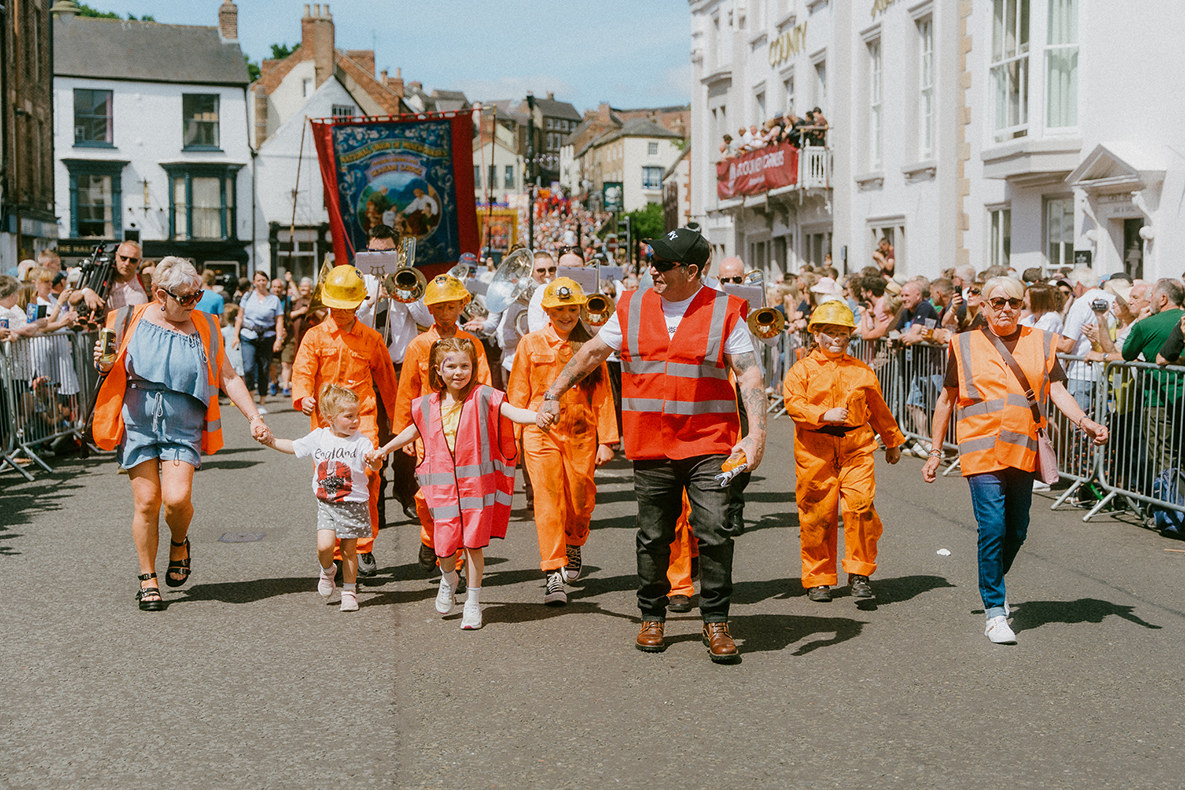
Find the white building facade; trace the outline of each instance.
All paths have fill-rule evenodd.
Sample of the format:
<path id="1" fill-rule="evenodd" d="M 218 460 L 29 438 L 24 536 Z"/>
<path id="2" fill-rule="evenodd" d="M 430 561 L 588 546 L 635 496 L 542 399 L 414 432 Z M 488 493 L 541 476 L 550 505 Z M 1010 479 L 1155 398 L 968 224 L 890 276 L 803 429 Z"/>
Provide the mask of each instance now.
<path id="1" fill-rule="evenodd" d="M 896 249 L 898 276 L 934 275 L 951 266 L 1005 264 L 1022 271 L 1090 261 L 1101 274 L 1127 269 L 1137 277 L 1180 276 L 1182 267 L 1164 252 L 1180 242 L 1185 168 L 1180 155 L 1184 110 L 1170 78 L 1181 71 L 1183 57 L 1167 38 L 1185 21 L 1185 6 L 1161 3 L 1130 14 L 1092 0 L 922 0 L 692 0 L 693 130 L 705 144 L 693 147 L 692 202 L 691 212 L 720 254 L 737 254 L 772 274 L 818 263 L 831 251 L 837 269 L 853 272 L 869 264 L 878 239 L 888 237 Z M 826 189 L 801 177 L 798 186 L 730 200 L 717 200 L 713 175 L 721 136 L 792 109 L 799 114 L 819 106 L 829 122 Z"/>

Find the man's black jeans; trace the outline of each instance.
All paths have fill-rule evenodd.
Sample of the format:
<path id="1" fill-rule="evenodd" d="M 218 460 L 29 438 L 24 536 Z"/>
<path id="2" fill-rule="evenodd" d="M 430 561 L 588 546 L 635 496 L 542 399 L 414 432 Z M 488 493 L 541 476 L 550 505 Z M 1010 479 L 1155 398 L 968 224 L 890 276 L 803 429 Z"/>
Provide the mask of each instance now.
<path id="1" fill-rule="evenodd" d="M 726 517 L 730 489 L 721 487 L 714 479 L 728 455 L 721 454 L 679 459 L 638 460 L 634 462 L 634 482 L 638 505 L 636 550 L 639 581 L 638 600 L 642 620 L 665 621 L 670 585 L 667 575 L 670 558 L 670 545 L 675 538 L 676 523 L 682 509 L 682 495 L 685 488 L 691 506 L 690 523 L 700 551 L 700 609 L 704 622 L 727 622 L 732 586 L 733 535 L 729 530 Z"/>

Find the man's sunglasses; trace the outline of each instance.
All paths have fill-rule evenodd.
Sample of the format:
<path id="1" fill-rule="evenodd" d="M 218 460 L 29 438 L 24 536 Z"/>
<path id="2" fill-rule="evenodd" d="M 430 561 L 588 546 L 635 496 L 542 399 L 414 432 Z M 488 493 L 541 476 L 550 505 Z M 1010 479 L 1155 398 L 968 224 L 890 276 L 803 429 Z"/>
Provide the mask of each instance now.
<path id="1" fill-rule="evenodd" d="M 138 257 L 132 257 L 123 255 L 117 253 L 117 257 L 122 260 L 138 264 L 142 259 Z"/>
<path id="2" fill-rule="evenodd" d="M 1023 299 L 1015 298 L 1008 298 L 998 297 L 987 300 L 993 309 L 998 311 L 1007 306 L 1014 310 L 1018 310 L 1022 308 L 1024 303 Z"/>
<path id="3" fill-rule="evenodd" d="M 581 247 L 569 245 L 556 247 L 556 251 L 558 255 L 571 254 L 582 255 L 583 251 Z"/>
<path id="4" fill-rule="evenodd" d="M 648 264 L 661 274 L 669 271 L 678 266 L 686 265 L 683 262 L 673 261 L 657 258 L 652 256 L 648 258 Z"/>
<path id="5" fill-rule="evenodd" d="M 163 289 L 165 293 L 176 301 L 183 307 L 187 307 L 195 304 L 200 300 L 202 293 L 200 290 L 184 296 L 180 296 L 167 289 Z"/>
<path id="6" fill-rule="evenodd" d="M 558 268 L 555 266 L 545 268 L 541 267 L 536 268 L 534 271 L 540 273 L 556 274 Z"/>
<path id="7" fill-rule="evenodd" d="M 733 277 L 723 277 L 719 278 L 719 282 L 723 284 L 729 284 L 727 283 L 738 284 L 744 284 L 744 276 L 735 276 Z"/>

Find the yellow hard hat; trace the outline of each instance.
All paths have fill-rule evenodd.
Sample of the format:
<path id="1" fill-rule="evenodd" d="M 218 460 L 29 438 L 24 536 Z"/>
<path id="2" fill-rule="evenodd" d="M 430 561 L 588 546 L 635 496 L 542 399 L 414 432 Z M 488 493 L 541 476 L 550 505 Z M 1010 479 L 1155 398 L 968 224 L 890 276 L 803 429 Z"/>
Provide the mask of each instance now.
<path id="1" fill-rule="evenodd" d="M 808 326 L 808 331 L 813 331 L 816 325 L 827 324 L 855 328 L 854 316 L 851 310 L 844 302 L 836 300 L 828 300 L 819 305 L 812 313 Z"/>
<path id="2" fill-rule="evenodd" d="M 362 276 L 353 265 L 340 265 L 333 268 L 327 276 L 322 288 L 321 299 L 322 303 L 331 308 L 346 309 L 356 309 L 367 297 L 367 290 Z"/>
<path id="3" fill-rule="evenodd" d="M 561 277 L 548 284 L 545 288 L 541 303 L 543 308 L 553 308 L 570 305 L 584 305 L 587 300 L 580 284 L 571 278 Z"/>
<path id="4" fill-rule="evenodd" d="M 423 300 L 425 305 L 429 305 L 452 301 L 461 301 L 463 305 L 468 303 L 471 296 L 460 279 L 447 274 L 442 274 L 435 277 L 427 284 Z"/>

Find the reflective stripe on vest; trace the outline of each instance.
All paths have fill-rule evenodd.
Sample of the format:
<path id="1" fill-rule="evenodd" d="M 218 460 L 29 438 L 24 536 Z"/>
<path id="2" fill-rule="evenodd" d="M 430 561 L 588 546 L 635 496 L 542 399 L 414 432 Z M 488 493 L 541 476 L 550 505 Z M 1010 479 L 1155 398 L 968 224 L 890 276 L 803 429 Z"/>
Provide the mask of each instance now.
<path id="1" fill-rule="evenodd" d="M 1011 468 L 1031 471 L 1035 470 L 1039 426 L 1034 420 L 1022 386 L 990 340 L 980 330 L 959 334 L 950 344 L 958 367 L 957 436 L 961 468 L 965 476 Z M 1013 354 L 1035 388 L 1034 394 L 1044 409 L 1048 408 L 1048 376 L 1056 360 L 1056 336 L 1039 330 L 1024 327 Z"/>

